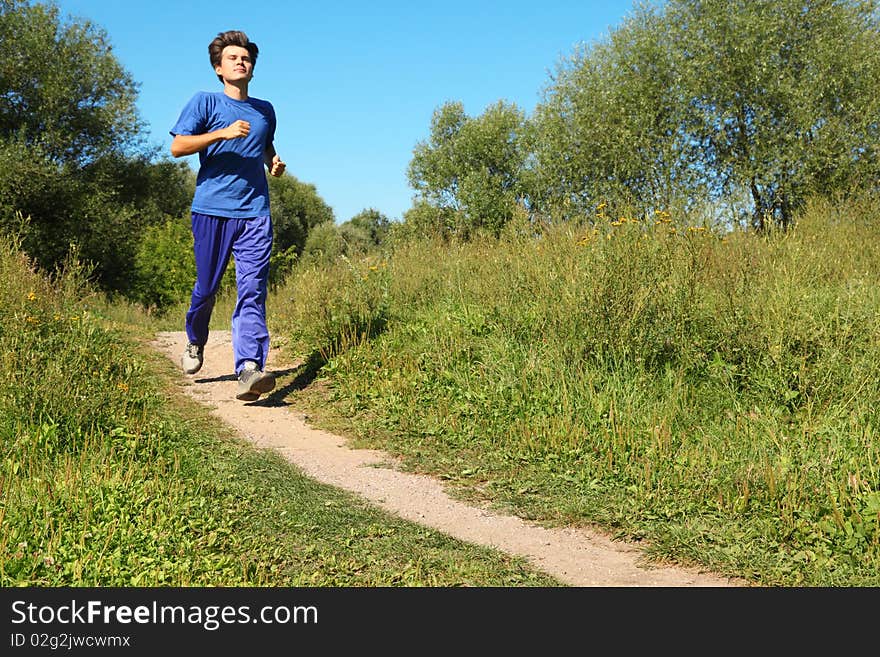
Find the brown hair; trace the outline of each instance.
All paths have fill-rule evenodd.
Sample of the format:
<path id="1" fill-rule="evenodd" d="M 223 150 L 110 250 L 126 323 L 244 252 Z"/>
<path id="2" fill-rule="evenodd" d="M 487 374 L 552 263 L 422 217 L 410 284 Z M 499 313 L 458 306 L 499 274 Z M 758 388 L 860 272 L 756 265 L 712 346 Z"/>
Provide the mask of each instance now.
<path id="1" fill-rule="evenodd" d="M 248 52 L 251 58 L 253 64 L 255 67 L 259 51 L 257 44 L 250 41 L 248 37 L 243 31 L 231 30 L 218 34 L 209 45 L 208 50 L 211 64 L 214 69 L 220 65 L 222 56 L 223 49 L 228 46 L 239 46 L 245 48 Z M 218 78 L 222 83 L 223 79 L 222 76 L 218 74 Z"/>

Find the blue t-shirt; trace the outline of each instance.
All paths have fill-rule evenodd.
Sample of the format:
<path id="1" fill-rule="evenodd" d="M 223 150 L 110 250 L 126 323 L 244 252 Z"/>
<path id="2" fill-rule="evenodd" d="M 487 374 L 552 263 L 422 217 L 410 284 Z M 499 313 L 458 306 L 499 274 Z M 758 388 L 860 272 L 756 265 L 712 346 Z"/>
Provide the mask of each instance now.
<path id="1" fill-rule="evenodd" d="M 191 211 L 203 214 L 232 218 L 249 218 L 269 215 L 269 196 L 264 157 L 267 146 L 273 144 L 277 118 L 270 102 L 251 97 L 243 101 L 233 99 L 222 92 L 197 92 L 184 107 L 175 125 L 170 131 L 171 135 L 198 135 L 224 128 L 238 120 L 249 121 L 250 131 L 246 137 L 218 141 L 199 152 L 200 165 Z"/>

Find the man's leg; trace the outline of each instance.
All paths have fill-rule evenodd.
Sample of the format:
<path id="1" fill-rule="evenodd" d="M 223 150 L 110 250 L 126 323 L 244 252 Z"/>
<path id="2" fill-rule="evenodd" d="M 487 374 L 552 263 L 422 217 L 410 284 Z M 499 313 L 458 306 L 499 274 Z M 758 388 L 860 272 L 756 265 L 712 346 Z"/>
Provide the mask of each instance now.
<path id="1" fill-rule="evenodd" d="M 269 333 L 267 328 L 265 303 L 267 298 L 269 265 L 273 239 L 271 217 L 264 216 L 239 221 L 240 233 L 233 246 L 233 254 L 235 261 L 238 298 L 232 317 L 232 335 L 236 374 L 240 373 L 246 361 L 254 361 L 260 370 L 264 369 L 269 349 Z"/>
<path id="2" fill-rule="evenodd" d="M 201 346 L 207 342 L 209 324 L 217 293 L 229 260 L 235 233 L 235 221 L 192 212 L 192 231 L 194 239 L 194 251 L 197 277 L 191 296 L 191 305 L 186 315 L 185 328 L 189 342 Z"/>

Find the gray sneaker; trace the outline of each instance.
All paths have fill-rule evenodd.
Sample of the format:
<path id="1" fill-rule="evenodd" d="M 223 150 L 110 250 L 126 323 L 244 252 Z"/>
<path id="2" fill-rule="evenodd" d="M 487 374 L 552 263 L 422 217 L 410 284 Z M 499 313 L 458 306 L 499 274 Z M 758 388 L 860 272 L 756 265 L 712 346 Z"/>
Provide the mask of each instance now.
<path id="1" fill-rule="evenodd" d="M 181 364 L 182 368 L 186 374 L 194 374 L 202 367 L 204 354 L 204 347 L 193 343 L 188 343 L 181 357 Z"/>
<path id="2" fill-rule="evenodd" d="M 246 361 L 242 370 L 240 371 L 238 379 L 238 390 L 236 395 L 236 399 L 247 402 L 258 400 L 261 394 L 268 393 L 274 389 L 276 382 L 275 375 L 271 373 L 260 370 L 256 362 L 250 361 Z"/>

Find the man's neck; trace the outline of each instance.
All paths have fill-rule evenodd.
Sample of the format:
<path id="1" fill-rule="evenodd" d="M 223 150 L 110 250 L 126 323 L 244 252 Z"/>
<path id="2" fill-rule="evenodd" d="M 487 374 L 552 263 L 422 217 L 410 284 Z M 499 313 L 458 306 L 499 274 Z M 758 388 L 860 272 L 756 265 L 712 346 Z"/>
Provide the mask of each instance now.
<path id="1" fill-rule="evenodd" d="M 248 83 L 244 81 L 234 84 L 224 80 L 224 94 L 233 99 L 241 101 L 247 100 L 248 96 Z"/>

